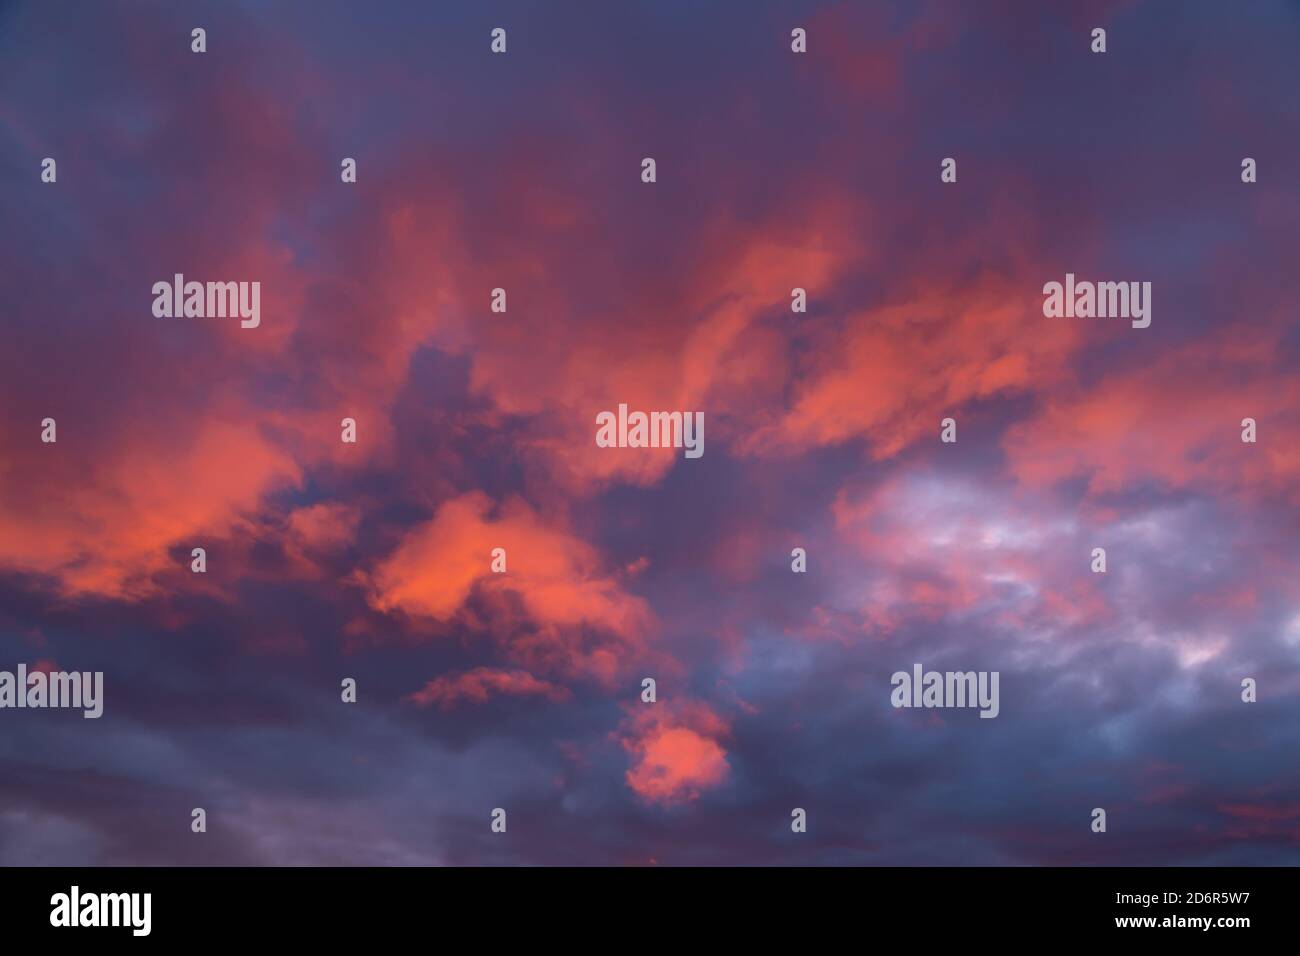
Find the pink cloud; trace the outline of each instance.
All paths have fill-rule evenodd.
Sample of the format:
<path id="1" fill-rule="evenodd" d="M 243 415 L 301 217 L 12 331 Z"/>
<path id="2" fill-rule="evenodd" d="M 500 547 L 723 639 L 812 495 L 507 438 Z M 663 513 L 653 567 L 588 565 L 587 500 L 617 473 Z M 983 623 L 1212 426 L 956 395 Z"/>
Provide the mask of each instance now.
<path id="1" fill-rule="evenodd" d="M 385 613 L 401 612 L 411 617 L 447 621 L 459 614 L 474 594 L 491 605 L 500 625 L 511 618 L 509 598 L 517 599 L 532 627 L 513 636 L 503 649 L 512 659 L 543 672 L 588 678 L 610 685 L 637 657 L 643 658 L 655 618 L 644 600 L 623 590 L 619 574 L 604 572 L 597 550 L 559 526 L 550 524 L 520 498 L 510 498 L 497 508 L 485 494 L 475 491 L 444 502 L 432 519 L 406 533 L 395 550 L 368 573 L 359 575 L 372 608 Z M 507 571 L 492 572 L 492 552 L 504 548 Z"/>
<path id="2" fill-rule="evenodd" d="M 622 745 L 635 759 L 625 778 L 631 789 L 650 804 L 673 805 L 694 801 L 705 791 L 721 785 L 728 778 L 730 767 L 722 741 L 729 731 L 726 722 L 703 703 L 687 702 L 676 706 L 664 703 L 638 705 L 621 737 Z"/>
<path id="3" fill-rule="evenodd" d="M 479 667 L 463 673 L 441 676 L 429 682 L 420 690 L 405 698 L 421 707 L 436 705 L 446 712 L 463 703 L 484 704 L 492 695 L 513 696 L 541 696 L 553 702 L 564 702 L 572 697 L 566 688 L 537 678 L 523 670 L 502 670 L 485 667 Z"/>

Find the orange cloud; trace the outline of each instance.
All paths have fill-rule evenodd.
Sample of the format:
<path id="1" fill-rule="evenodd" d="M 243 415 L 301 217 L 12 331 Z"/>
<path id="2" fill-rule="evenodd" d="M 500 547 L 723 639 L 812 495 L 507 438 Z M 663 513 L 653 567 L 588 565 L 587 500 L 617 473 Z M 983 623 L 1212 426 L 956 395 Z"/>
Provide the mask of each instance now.
<path id="1" fill-rule="evenodd" d="M 806 287 L 814 298 L 856 262 L 864 247 L 843 197 L 829 195 L 780 212 L 761 224 L 720 217 L 697 236 L 690 266 L 650 286 L 624 263 L 608 266 L 626 288 L 615 315 L 592 316 L 590 304 L 577 300 L 563 281 L 575 248 L 584 249 L 589 210 L 582 210 L 578 224 L 561 233 L 540 264 L 537 249 L 515 250 L 522 262 L 494 262 L 490 270 L 469 264 L 472 279 L 461 294 L 471 304 L 445 309 L 434 337 L 439 347 L 469 359 L 471 391 L 490 400 L 499 413 L 530 419 L 520 449 L 541 475 L 570 492 L 585 492 L 615 482 L 652 485 L 683 460 L 680 450 L 600 449 L 595 445 L 596 415 L 625 401 L 633 409 L 706 411 L 706 442 L 725 436 L 715 429 L 728 413 L 748 413 L 756 406 L 774 409 L 781 403 L 786 374 L 787 330 L 764 323 L 764 316 L 789 315 L 791 288 Z M 484 309 L 483 289 L 491 289 L 501 275 L 519 275 L 529 294 L 510 298 L 511 321 L 467 323 L 454 317 Z"/>
<path id="2" fill-rule="evenodd" d="M 269 487 L 296 485 L 302 477 L 298 465 L 264 437 L 256 425 L 206 421 L 183 426 L 154 418 L 138 439 L 123 434 L 121 446 L 110 446 L 97 464 L 78 476 L 77 472 L 87 455 L 69 422 L 60 423 L 59 442 L 44 446 L 31 437 L 31 448 L 0 470 L 0 567 L 52 577 L 66 595 L 87 594 L 132 599 L 155 591 L 152 575 L 177 566 L 167 551 L 176 544 L 202 546 L 201 532 L 224 530 L 243 513 L 254 511 Z M 167 434 L 166 446 L 162 442 L 147 436 Z"/>
<path id="3" fill-rule="evenodd" d="M 508 617 L 508 597 L 518 598 L 534 629 L 510 640 L 506 652 L 533 668 L 610 683 L 644 652 L 643 646 L 654 620 L 646 601 L 623 591 L 616 577 L 602 573 L 596 550 L 562 529 L 549 526 L 520 498 L 509 498 L 495 513 L 489 497 L 476 490 L 445 502 L 431 520 L 407 533 L 394 552 L 361 578 L 374 609 L 445 621 L 457 615 L 474 593 L 494 604 L 502 618 Z M 500 574 L 491 572 L 492 550 L 505 549 L 507 572 Z"/>
<path id="4" fill-rule="evenodd" d="M 753 434 L 743 447 L 753 454 L 775 454 L 862 438 L 870 442 L 873 458 L 886 459 L 920 437 L 937 437 L 941 418 L 957 413 L 964 403 L 1000 395 L 1033 391 L 1059 378 L 1078 342 L 1078 327 L 1062 323 L 1048 324 L 1026 304 L 1024 290 L 1034 284 L 986 273 L 965 286 L 919 286 L 903 293 L 893 304 L 856 313 L 843 322 L 818 329 L 788 411 Z"/>
<path id="5" fill-rule="evenodd" d="M 483 667 L 454 675 L 443 675 L 427 683 L 424 688 L 408 696 L 408 700 L 422 707 L 437 705 L 446 712 L 463 702 L 485 703 L 491 695 L 524 696 L 542 696 L 554 702 L 563 702 L 572 696 L 566 688 L 537 678 L 522 670 L 502 670 Z"/>
<path id="6" fill-rule="evenodd" d="M 648 802 L 667 806 L 697 800 L 703 791 L 719 786 L 729 775 L 730 767 L 721 740 L 729 731 L 727 724 L 705 704 L 691 702 L 674 706 L 664 703 L 640 705 L 634 710 L 630 728 L 622 736 L 622 745 L 635 759 L 625 778 L 630 788 Z"/>
<path id="7" fill-rule="evenodd" d="M 1216 342 L 1200 343 L 1167 352 L 1141 367 L 1121 372 L 1047 403 L 1035 418 L 1009 429 L 1004 441 L 1011 472 L 1024 484 L 1040 487 L 1071 478 L 1086 477 L 1088 490 L 1095 494 L 1123 491 L 1138 483 L 1156 481 L 1168 487 L 1279 494 L 1300 502 L 1300 379 L 1276 366 L 1276 345 L 1258 328 Z M 1240 441 L 1242 418 L 1254 418 L 1259 426 L 1256 445 Z"/>

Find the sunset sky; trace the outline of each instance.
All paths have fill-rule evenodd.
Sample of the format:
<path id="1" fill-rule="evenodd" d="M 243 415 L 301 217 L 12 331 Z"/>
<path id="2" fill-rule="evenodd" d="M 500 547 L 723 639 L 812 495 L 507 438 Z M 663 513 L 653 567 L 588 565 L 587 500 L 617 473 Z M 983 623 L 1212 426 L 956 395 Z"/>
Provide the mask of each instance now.
<path id="1" fill-rule="evenodd" d="M 0 709 L 0 864 L 910 865 L 1300 864 L 1300 3 L 1280 2 L 432 2 L 9 3 L 0 9 L 0 667 L 104 672 L 104 713 Z M 1000 672 L 1001 711 L 893 709 L 889 675 L 918 663 L 937 670 Z M 619 407 L 704 412 L 705 451 L 597 448 L 596 415 Z M 1152 283 L 1152 321 L 1044 317 L 1042 285 L 1066 277 Z M 260 281 L 261 321 L 153 316 L 151 286 L 178 273 L 199 281 Z M 1090 52 L 1092 28 L 1107 29 L 1107 53 Z M 940 182 L 942 158 L 957 159 L 957 183 Z M 207 833 L 190 832 L 192 808 L 207 809 Z M 192 548 L 207 550 L 207 573 L 190 572 Z M 791 312 L 792 288 L 807 289 L 808 312 Z M 496 807 L 509 811 L 506 835 L 488 827 Z M 807 54 L 791 52 L 792 28 L 807 30 Z M 41 182 L 42 158 L 57 159 L 57 183 Z M 357 183 L 340 181 L 342 158 L 356 158 Z M 1107 549 L 1107 573 L 1089 570 L 1093 548 Z M 807 809 L 807 833 L 790 832 L 794 807 Z M 507 53 L 490 52 L 493 27 L 508 33 Z M 357 443 L 339 441 L 343 418 L 356 419 Z M 1242 183 L 1242 158 L 1257 160 L 1258 182 Z M 1090 831 L 1094 807 L 1107 809 L 1107 833 Z"/>

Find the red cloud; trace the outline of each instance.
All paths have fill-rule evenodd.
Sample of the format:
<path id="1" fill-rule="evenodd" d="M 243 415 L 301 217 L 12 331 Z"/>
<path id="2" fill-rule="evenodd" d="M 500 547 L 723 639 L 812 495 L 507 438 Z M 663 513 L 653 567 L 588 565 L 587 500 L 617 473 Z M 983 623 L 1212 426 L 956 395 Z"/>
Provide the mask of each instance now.
<path id="1" fill-rule="evenodd" d="M 1230 819 L 1224 829 L 1225 836 L 1234 840 L 1258 840 L 1276 843 L 1300 843 L 1300 804 L 1293 803 L 1269 804 L 1220 804 L 1216 809 Z"/>
<path id="2" fill-rule="evenodd" d="M 756 431 L 743 447 L 754 453 L 774 454 L 865 438 L 877 460 L 890 457 L 921 437 L 938 439 L 941 418 L 956 414 L 965 403 L 998 395 L 1035 392 L 1058 379 L 1078 341 L 1078 327 L 1062 323 L 1049 324 L 1025 305 L 1024 288 L 1033 288 L 1032 281 L 985 274 L 964 287 L 915 286 L 891 304 L 855 314 L 838 323 L 813 329 L 814 345 L 792 391 L 791 408 L 777 420 Z"/>
<path id="3" fill-rule="evenodd" d="M 510 498 L 494 513 L 488 496 L 476 490 L 443 503 L 433 519 L 407 533 L 395 551 L 362 578 L 371 606 L 382 612 L 400 611 L 410 616 L 445 621 L 457 615 L 474 593 L 496 606 L 502 618 L 508 617 L 507 596 L 517 597 L 535 630 L 512 639 L 505 652 L 534 669 L 611 683 L 639 655 L 655 620 L 644 599 L 625 593 L 615 577 L 601 573 L 599 556 L 591 546 L 561 529 L 546 524 L 522 499 Z M 506 551 L 507 571 L 501 574 L 491 572 L 492 552 L 497 547 Z"/>
<path id="4" fill-rule="evenodd" d="M 571 695 L 566 688 L 537 678 L 522 670 L 503 670 L 481 667 L 455 675 L 443 675 L 427 683 L 424 688 L 408 696 L 408 700 L 424 708 L 435 704 L 445 711 L 452 709 L 462 702 L 485 703 L 491 695 L 524 696 L 542 696 L 554 702 L 567 701 Z"/>
<path id="5" fill-rule="evenodd" d="M 1224 340 L 1198 343 L 1163 353 L 1141 367 L 1118 373 L 1093 384 L 1086 392 L 1076 391 L 1048 401 L 1036 417 L 1009 430 L 1004 441 L 1012 473 L 1026 485 L 1042 486 L 1077 477 L 1087 478 L 1089 492 L 1100 494 L 1121 491 L 1139 482 L 1154 481 L 1169 487 L 1256 494 L 1279 494 L 1300 502 L 1300 379 L 1276 363 L 1277 345 L 1263 328 L 1236 328 Z M 1254 418 L 1259 428 L 1256 445 L 1240 441 L 1242 418 Z"/>
<path id="6" fill-rule="evenodd" d="M 277 485 L 295 485 L 302 477 L 297 463 L 263 436 L 256 425 L 212 421 L 183 425 L 155 420 L 139 437 L 124 436 L 121 447 L 108 446 L 97 459 L 78 442 L 81 437 L 74 421 L 61 420 L 58 443 L 40 445 L 35 429 L 0 476 L 0 567 L 49 575 L 67 595 L 91 594 L 132 599 L 154 591 L 153 574 L 177 567 L 166 551 L 176 543 L 203 545 L 199 532 L 227 527 L 243 513 L 256 510 L 265 491 Z"/>
<path id="7" fill-rule="evenodd" d="M 443 348 L 465 351 L 471 363 L 471 388 L 508 415 L 529 417 L 529 433 L 522 448 L 527 459 L 569 492 L 584 492 L 615 481 L 648 486 L 659 481 L 683 456 L 676 449 L 600 449 L 595 445 L 596 415 L 626 402 L 634 410 L 705 410 L 710 429 L 729 412 L 749 412 L 758 404 L 773 413 L 781 399 L 787 343 L 781 333 L 763 327 L 758 319 L 767 313 L 789 313 L 791 288 L 822 289 L 852 262 L 862 243 L 853 237 L 847 216 L 828 202 L 806 213 L 812 221 L 789 221 L 783 216 L 761 225 L 724 223 L 711 226 L 699 243 L 700 265 L 667 289 L 634 289 L 624 305 L 626 315 L 615 322 L 590 316 L 557 322 L 555 314 L 585 316 L 562 289 L 537 290 L 527 312 L 509 322 L 479 323 L 453 338 L 443 336 Z M 532 266 L 502 264 L 499 271 L 528 271 Z M 718 432 L 706 429 L 706 447 Z"/>
<path id="8" fill-rule="evenodd" d="M 630 788 L 649 803 L 672 805 L 697 800 L 702 791 L 716 787 L 725 781 L 730 770 L 726 751 L 720 742 L 730 730 L 724 720 L 704 704 L 691 702 L 675 706 L 664 703 L 638 705 L 621 740 L 623 747 L 636 758 L 624 777 Z"/>

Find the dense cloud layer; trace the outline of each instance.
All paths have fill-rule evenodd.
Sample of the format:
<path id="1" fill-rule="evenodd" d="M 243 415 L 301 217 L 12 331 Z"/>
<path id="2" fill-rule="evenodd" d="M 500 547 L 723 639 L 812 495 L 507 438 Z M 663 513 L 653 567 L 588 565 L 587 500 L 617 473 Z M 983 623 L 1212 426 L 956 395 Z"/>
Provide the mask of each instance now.
<path id="1" fill-rule="evenodd" d="M 0 665 L 105 671 L 105 716 L 0 709 L 0 863 L 1294 863 L 1300 860 L 1300 534 L 1300 346 L 1294 226 L 1300 213 L 1300 19 L 1293 5 L 1029 4 L 676 4 L 378 5 L 139 5 L 70 11 L 32 2 L 0 6 L 0 292 Z M 890 675 L 912 667 L 1001 671 L 1001 714 L 891 708 Z M 1153 282 L 1153 323 L 1043 317 L 1041 288 L 1065 275 Z M 705 412 L 708 452 L 595 447 L 595 415 L 619 407 Z M 261 322 L 152 316 L 151 284 L 173 277 L 261 281 Z M 1089 29 L 1108 28 L 1110 53 L 1088 53 Z M 509 809 L 508 836 L 489 832 L 491 808 Z M 492 27 L 510 31 L 506 56 L 488 52 Z M 959 182 L 939 183 L 943 156 L 959 158 Z M 791 27 L 808 29 L 808 54 L 789 52 Z M 1259 183 L 1240 183 L 1241 157 L 1258 159 Z M 188 832 L 195 806 L 209 810 L 209 833 Z M 1088 831 L 1092 807 L 1111 815 L 1105 836 Z M 1259 680 L 1259 703 L 1240 702 L 1241 678 Z M 357 158 L 357 184 L 339 182 L 341 157 Z M 658 183 L 639 182 L 643 156 L 657 158 Z M 957 419 L 957 444 L 939 442 L 940 419 Z M 202 25 L 209 52 L 189 52 L 189 29 Z M 58 159 L 58 183 L 39 182 L 43 157 Z M 792 288 L 808 289 L 808 313 L 791 313 Z M 1257 419 L 1258 443 L 1239 441 L 1242 418 Z M 207 549 L 207 574 L 190 573 L 192 548 Z M 792 808 L 808 810 L 808 833 L 790 832 Z M 1094 547 L 1107 548 L 1107 574 L 1090 573 Z M 43 418 L 57 419 L 58 443 L 39 441 Z M 356 419 L 357 444 L 339 442 L 342 419 Z M 340 702 L 342 678 L 357 679 L 357 703 Z M 790 572 L 794 547 L 807 550 L 807 574 Z M 508 312 L 489 310 L 495 287 L 508 290 Z"/>

